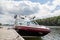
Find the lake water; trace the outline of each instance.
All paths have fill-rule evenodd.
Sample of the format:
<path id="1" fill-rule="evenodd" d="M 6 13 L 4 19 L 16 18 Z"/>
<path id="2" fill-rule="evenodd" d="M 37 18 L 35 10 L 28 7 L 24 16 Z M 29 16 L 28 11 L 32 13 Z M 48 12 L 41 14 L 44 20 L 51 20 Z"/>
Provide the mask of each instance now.
<path id="1" fill-rule="evenodd" d="M 48 34 L 42 37 L 25 37 L 26 40 L 60 40 L 60 28 L 51 28 L 51 32 Z"/>

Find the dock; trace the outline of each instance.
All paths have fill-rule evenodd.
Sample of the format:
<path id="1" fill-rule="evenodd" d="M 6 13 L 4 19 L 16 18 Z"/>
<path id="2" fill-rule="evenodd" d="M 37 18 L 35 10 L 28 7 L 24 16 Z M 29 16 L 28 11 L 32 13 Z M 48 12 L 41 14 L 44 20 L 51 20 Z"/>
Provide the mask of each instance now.
<path id="1" fill-rule="evenodd" d="M 14 29 L 10 29 L 5 27 L 1 28 L 0 26 L 0 40 L 24 40 Z"/>

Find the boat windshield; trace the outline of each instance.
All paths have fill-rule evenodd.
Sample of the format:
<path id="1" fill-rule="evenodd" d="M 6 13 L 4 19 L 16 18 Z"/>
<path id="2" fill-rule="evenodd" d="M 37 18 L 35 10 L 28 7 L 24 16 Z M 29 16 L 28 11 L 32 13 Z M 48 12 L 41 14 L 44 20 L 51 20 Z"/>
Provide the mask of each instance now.
<path id="1" fill-rule="evenodd" d="M 37 23 L 33 21 L 32 21 L 20 20 L 22 21 L 18 21 L 18 25 L 27 26 L 33 26 L 37 25 Z"/>

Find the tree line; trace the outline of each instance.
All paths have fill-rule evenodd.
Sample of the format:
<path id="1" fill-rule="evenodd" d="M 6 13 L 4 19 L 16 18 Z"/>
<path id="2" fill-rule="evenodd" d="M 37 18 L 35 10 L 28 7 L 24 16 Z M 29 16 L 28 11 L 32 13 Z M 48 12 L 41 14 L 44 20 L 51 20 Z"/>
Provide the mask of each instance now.
<path id="1" fill-rule="evenodd" d="M 52 26 L 60 26 L 60 16 L 57 16 L 48 18 L 40 19 L 35 20 L 35 22 L 36 20 L 39 25 L 41 25 Z"/>

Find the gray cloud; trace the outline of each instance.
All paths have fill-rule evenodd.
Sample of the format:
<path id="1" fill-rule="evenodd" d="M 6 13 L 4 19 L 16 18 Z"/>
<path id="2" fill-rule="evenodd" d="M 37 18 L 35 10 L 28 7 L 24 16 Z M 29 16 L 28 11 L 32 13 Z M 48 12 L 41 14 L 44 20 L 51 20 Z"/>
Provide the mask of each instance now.
<path id="1" fill-rule="evenodd" d="M 12 17 L 16 14 L 17 14 L 30 15 L 36 13 L 40 10 L 40 9 L 39 5 L 38 7 L 39 3 L 33 3 L 30 1 L 18 1 L 20 2 L 14 1 L 1 1 L 0 4 L 0 14 L 4 14 L 2 15 L 0 15 L 1 16 L 0 21 L 1 23 L 5 22 L 3 23 L 11 23 L 12 20 L 14 23 L 14 17 Z"/>
<path id="2" fill-rule="evenodd" d="M 0 17 L 1 17 L 0 22 L 3 22 L 1 23 L 6 22 L 4 23 L 8 22 L 6 23 L 13 21 L 11 20 L 15 21 L 14 20 L 13 16 L 16 14 L 31 15 L 32 13 L 32 16 L 36 16 L 40 18 L 41 16 L 41 18 L 45 17 L 49 17 L 50 15 L 50 17 L 55 15 L 59 15 L 60 11 L 60 10 L 58 10 L 57 10 L 52 13 L 50 12 L 56 8 L 56 6 L 60 4 L 60 2 L 56 0 L 51 3 L 54 5 L 47 5 L 50 3 L 43 4 L 43 5 L 37 2 L 25 1 L 19 0 L 21 1 L 16 1 L 12 0 L 14 1 L 10 0 L 0 0 Z M 4 15 L 1 16 L 2 13 Z M 59 9 L 59 7 L 57 8 Z"/>
<path id="3" fill-rule="evenodd" d="M 21 2 L 12 1 L 14 2 L 10 1 L 12 2 L 9 1 L 7 2 L 5 2 L 1 3 L 2 7 L 0 7 L 1 8 L 3 8 L 3 10 L 0 9 L 0 12 L 3 13 L 4 12 L 5 13 L 18 14 L 28 15 L 33 14 L 39 11 L 39 6 L 34 3 L 33 3 L 29 1 L 19 1 Z"/>

